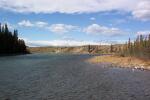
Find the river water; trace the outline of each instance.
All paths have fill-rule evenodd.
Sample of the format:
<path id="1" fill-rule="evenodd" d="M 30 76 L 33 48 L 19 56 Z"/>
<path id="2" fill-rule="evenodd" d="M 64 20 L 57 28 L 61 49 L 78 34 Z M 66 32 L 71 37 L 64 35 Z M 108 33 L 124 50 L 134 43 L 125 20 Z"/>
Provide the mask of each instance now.
<path id="1" fill-rule="evenodd" d="M 29 55 L 3 57 L 0 58 L 0 100 L 7 100 L 5 99 L 12 100 L 150 100 L 150 71 L 144 71 L 127 69 L 117 68 L 113 68 L 106 65 L 98 64 L 91 64 L 84 61 L 92 56 L 88 55 L 76 55 L 62 54 L 64 55 L 56 54 L 58 55 L 50 54 L 31 54 Z"/>

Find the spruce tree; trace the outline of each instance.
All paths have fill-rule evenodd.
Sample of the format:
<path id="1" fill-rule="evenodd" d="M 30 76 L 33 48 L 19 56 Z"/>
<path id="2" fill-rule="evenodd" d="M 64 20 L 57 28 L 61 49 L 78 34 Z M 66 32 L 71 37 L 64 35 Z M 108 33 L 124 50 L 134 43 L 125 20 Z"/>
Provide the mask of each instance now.
<path id="1" fill-rule="evenodd" d="M 133 42 L 131 42 L 130 37 L 127 43 L 123 45 L 123 52 L 120 52 L 122 54 L 123 53 L 123 55 L 130 56 L 134 56 L 144 58 L 149 58 L 150 60 L 150 34 L 146 36 L 143 35 L 137 36 L 136 40 Z"/>
<path id="2" fill-rule="evenodd" d="M 27 53 L 26 45 L 25 44 L 24 40 L 22 40 L 18 39 L 18 31 L 16 30 L 15 29 L 13 33 L 10 31 L 9 30 L 7 24 L 3 25 L 0 24 L 0 54 L 10 54 L 23 53 Z"/>
<path id="3" fill-rule="evenodd" d="M 1 33 L 1 22 L 0 24 L 0 35 Z"/>

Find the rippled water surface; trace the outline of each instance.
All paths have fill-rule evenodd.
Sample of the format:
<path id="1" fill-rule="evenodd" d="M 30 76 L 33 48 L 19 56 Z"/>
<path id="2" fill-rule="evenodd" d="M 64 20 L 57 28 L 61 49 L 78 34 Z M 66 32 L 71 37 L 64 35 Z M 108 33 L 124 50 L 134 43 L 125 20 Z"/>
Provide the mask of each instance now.
<path id="1" fill-rule="evenodd" d="M 4 99 L 15 100 L 150 100 L 150 71 L 143 71 L 137 70 L 133 71 L 130 69 L 112 68 L 105 65 L 100 65 L 90 64 L 83 61 L 91 56 L 87 55 L 65 55 L 43 54 L 32 54 L 30 55 L 25 55 L 9 57 L 1 57 L 0 60 L 0 100 L 6 100 Z"/>

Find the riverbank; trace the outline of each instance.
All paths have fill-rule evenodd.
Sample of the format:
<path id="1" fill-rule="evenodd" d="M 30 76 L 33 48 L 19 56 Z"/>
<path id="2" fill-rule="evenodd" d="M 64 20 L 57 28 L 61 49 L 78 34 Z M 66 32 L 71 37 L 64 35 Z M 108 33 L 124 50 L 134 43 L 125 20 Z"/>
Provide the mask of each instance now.
<path id="1" fill-rule="evenodd" d="M 6 54 L 0 54 L 0 57 L 9 56 L 15 56 L 22 55 L 31 54 L 33 53 L 27 52 L 25 53 L 18 53 Z"/>
<path id="2" fill-rule="evenodd" d="M 106 55 L 102 56 L 96 56 L 90 59 L 88 59 L 88 62 L 93 63 L 108 63 L 114 66 L 125 68 L 139 69 L 144 70 L 150 70 L 150 62 L 149 60 L 141 59 L 133 57 L 123 57 L 112 55 Z"/>

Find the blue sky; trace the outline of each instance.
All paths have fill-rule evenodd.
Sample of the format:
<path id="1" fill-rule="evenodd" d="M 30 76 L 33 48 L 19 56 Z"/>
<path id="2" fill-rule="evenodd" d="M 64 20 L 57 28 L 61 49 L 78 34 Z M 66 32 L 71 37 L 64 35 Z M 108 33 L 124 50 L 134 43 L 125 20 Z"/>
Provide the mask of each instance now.
<path id="1" fill-rule="evenodd" d="M 20 38 L 23 38 L 28 46 L 45 46 L 54 45 L 65 46 L 75 45 L 98 44 L 102 44 L 121 43 L 125 42 L 129 37 L 133 39 L 139 34 L 146 34 L 150 33 L 150 1 L 148 0 L 116 0 L 116 3 L 112 0 L 72 0 L 58 0 L 54 1 L 50 0 L 37 0 L 37 2 L 34 0 L 27 1 L 29 0 L 2 0 L 0 3 L 0 23 L 7 23 L 11 29 L 18 29 Z"/>

